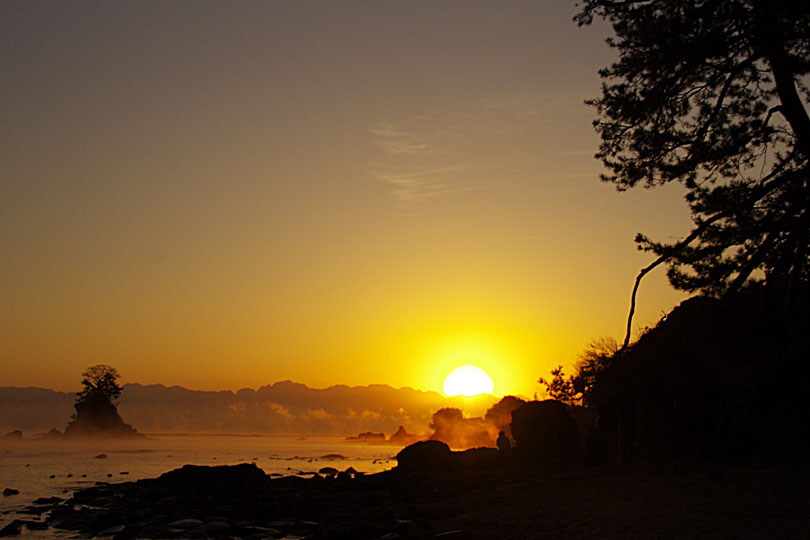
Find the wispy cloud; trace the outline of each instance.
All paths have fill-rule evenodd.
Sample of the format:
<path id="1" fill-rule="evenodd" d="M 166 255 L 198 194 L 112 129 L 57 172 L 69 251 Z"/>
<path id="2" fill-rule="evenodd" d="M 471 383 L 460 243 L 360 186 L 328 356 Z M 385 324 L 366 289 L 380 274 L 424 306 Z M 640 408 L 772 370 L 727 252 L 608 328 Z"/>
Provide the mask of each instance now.
<path id="1" fill-rule="evenodd" d="M 453 166 L 449 165 L 430 168 L 414 169 L 410 170 L 394 169 L 386 171 L 379 170 L 376 175 L 378 179 L 390 187 L 394 196 L 401 202 L 408 203 L 423 201 L 437 197 L 481 188 L 482 187 L 457 181 L 458 174 L 464 167 L 459 165 Z"/>
<path id="2" fill-rule="evenodd" d="M 387 152 L 396 155 L 411 154 L 424 154 L 429 152 L 431 148 L 427 142 L 419 140 L 418 136 L 414 133 L 406 130 L 399 126 L 389 123 L 380 123 L 368 129 L 370 135 L 374 136 L 378 144 Z"/>
<path id="3" fill-rule="evenodd" d="M 559 120 L 560 110 L 573 106 L 570 96 L 511 95 L 459 103 L 450 109 L 393 121 L 379 121 L 366 130 L 381 153 L 368 167 L 376 179 L 389 187 L 393 196 L 402 203 L 416 203 L 465 191 L 489 189 L 515 180 L 514 174 L 499 174 L 514 171 L 516 162 L 547 160 L 553 151 L 546 141 L 545 152 L 533 150 L 521 151 L 539 132 L 539 126 Z"/>

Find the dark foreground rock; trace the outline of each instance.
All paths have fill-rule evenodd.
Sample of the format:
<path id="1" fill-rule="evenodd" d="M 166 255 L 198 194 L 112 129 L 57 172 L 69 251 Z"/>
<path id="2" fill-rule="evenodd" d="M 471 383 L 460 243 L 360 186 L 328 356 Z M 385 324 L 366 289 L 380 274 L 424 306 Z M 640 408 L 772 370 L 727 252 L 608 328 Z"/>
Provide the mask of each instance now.
<path id="1" fill-rule="evenodd" d="M 555 400 L 525 402 L 512 411 L 511 431 L 519 450 L 528 458 L 549 462 L 563 463 L 576 461 L 582 457 L 578 431 L 576 423 L 569 414 L 565 404 Z"/>
<path id="2" fill-rule="evenodd" d="M 366 476 L 306 479 L 294 476 L 271 479 L 253 464 L 215 467 L 184 467 L 153 479 L 97 486 L 77 491 L 70 500 L 29 509 L 32 513 L 43 514 L 51 526 L 77 532 L 82 538 L 107 537 L 119 540 L 138 538 L 233 539 L 251 540 L 292 537 L 310 540 L 438 538 L 467 539 L 580 539 L 657 538 L 662 539 L 757 538 L 805 538 L 810 530 L 810 499 L 805 495 L 810 476 L 810 466 L 731 469 L 719 478 L 692 471 L 645 477 L 601 473 L 584 467 L 553 472 L 515 468 L 485 467 L 471 471 L 408 472 L 398 469 Z M 27 522 L 18 520 L 8 525 L 12 532 Z"/>
<path id="3" fill-rule="evenodd" d="M 461 472 L 486 470 L 491 471 L 498 471 L 525 465 L 517 453 L 504 453 L 492 448 L 483 447 L 454 452 L 442 441 L 429 440 L 417 442 L 401 450 L 397 455 L 398 469 L 405 472 L 428 473 Z"/>

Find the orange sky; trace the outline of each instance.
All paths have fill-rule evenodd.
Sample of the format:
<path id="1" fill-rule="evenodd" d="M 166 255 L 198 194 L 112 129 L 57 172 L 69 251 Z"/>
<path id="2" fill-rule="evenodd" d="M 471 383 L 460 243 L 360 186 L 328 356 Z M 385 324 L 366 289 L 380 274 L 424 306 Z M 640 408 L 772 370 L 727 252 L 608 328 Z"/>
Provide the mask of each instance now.
<path id="1" fill-rule="evenodd" d="M 2 302 L 0 317 L 0 384 L 76 390 L 82 370 L 95 362 L 116 365 L 126 382 L 177 384 L 197 389 L 237 389 L 289 378 L 315 387 L 380 383 L 439 391 L 445 374 L 458 365 L 473 362 L 491 373 L 497 395 L 536 392 L 536 379 L 558 364 L 570 365 L 589 340 L 601 336 L 622 337 L 632 279 L 651 258 L 636 251 L 631 238 L 640 230 L 659 240 L 683 236 L 690 224 L 678 188 L 620 194 L 600 183 L 592 111 L 582 100 L 599 94 L 598 68 L 611 61 L 604 25 L 579 30 L 570 20 L 575 8 L 568 2 L 459 2 L 132 3 L 3 3 L 0 20 L 2 84 L 0 235 Z M 680 300 L 659 270 L 642 285 L 637 323 L 650 325 Z"/>

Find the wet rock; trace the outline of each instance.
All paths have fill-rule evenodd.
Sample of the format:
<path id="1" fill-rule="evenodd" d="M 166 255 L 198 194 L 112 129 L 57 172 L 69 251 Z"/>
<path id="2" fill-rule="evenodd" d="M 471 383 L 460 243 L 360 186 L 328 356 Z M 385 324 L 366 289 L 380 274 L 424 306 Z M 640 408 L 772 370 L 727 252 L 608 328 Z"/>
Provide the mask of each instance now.
<path id="1" fill-rule="evenodd" d="M 16 536 L 20 535 L 22 531 L 22 527 L 24 523 L 22 520 L 13 520 L 11 523 L 0 529 L 0 537 Z"/>
<path id="2" fill-rule="evenodd" d="M 61 502 L 65 499 L 59 497 L 53 496 L 51 497 L 40 497 L 33 501 L 33 504 L 37 505 L 41 505 L 56 504 Z"/>
<path id="3" fill-rule="evenodd" d="M 188 488 L 203 487 L 208 489 L 225 486 L 232 488 L 237 486 L 243 489 L 256 484 L 265 484 L 268 480 L 268 476 L 252 462 L 229 466 L 208 466 L 186 465 L 181 468 L 163 474 L 158 477 L 159 481 L 176 487 L 180 486 Z"/>
<path id="4" fill-rule="evenodd" d="M 284 536 L 284 532 L 278 529 L 254 525 L 245 525 L 233 528 L 231 532 L 235 536 L 243 538 L 249 537 L 266 538 L 279 538 Z"/>
<path id="5" fill-rule="evenodd" d="M 116 525 L 109 527 L 102 530 L 97 533 L 98 536 L 112 536 L 116 535 L 124 530 L 126 526 L 124 525 Z"/>
<path id="6" fill-rule="evenodd" d="M 391 476 L 371 475 L 360 480 L 338 481 L 314 480 L 293 476 L 271 479 L 253 464 L 217 467 L 187 466 L 152 479 L 88 487 L 75 492 L 71 499 L 46 510 L 49 514 L 47 520 L 53 527 L 75 531 L 80 537 L 112 536 L 114 540 L 126 540 L 138 538 L 242 538 L 261 539 L 285 537 L 372 540 L 391 532 L 404 533 L 394 512 L 380 502 L 390 498 Z M 348 479 L 349 475 L 345 470 L 341 474 Z M 324 526 L 324 517 L 331 516 Z"/>
<path id="7" fill-rule="evenodd" d="M 49 525 L 45 522 L 29 520 L 25 522 L 25 527 L 29 530 L 49 530 Z"/>
<path id="8" fill-rule="evenodd" d="M 220 536 L 225 535 L 229 532 L 231 528 L 229 524 L 225 521 L 212 521 L 203 524 L 198 528 L 199 532 L 203 533 L 205 538 L 208 538 L 214 536 Z"/>
<path id="9" fill-rule="evenodd" d="M 200 526 L 204 523 L 202 520 L 191 518 L 186 518 L 169 523 L 168 526 L 173 528 L 182 529 L 188 529 Z"/>

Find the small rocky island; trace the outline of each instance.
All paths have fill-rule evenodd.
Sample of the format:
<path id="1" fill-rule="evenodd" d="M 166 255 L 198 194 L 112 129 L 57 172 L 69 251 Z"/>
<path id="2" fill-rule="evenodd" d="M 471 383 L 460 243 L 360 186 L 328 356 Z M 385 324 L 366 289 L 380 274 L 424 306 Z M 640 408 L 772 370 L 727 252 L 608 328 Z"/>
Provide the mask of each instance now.
<path id="1" fill-rule="evenodd" d="M 76 412 L 62 435 L 56 429 L 50 432 L 49 437 L 58 436 L 69 438 L 145 438 L 134 427 L 124 422 L 117 410 L 115 403 L 121 393 L 121 388 L 117 381 L 121 377 L 115 368 L 107 365 L 95 365 L 88 368 L 83 374 L 82 383 L 83 387 L 82 391 L 78 392 L 75 405 Z"/>

